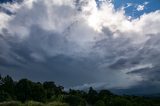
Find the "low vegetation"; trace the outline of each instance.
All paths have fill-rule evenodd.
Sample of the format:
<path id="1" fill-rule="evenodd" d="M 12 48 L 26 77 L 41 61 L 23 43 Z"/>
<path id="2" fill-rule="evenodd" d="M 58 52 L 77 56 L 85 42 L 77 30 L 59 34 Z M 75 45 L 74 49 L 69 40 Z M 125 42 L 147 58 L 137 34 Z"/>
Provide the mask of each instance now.
<path id="1" fill-rule="evenodd" d="M 23 103 L 15 101 L 7 101 L 9 102 L 4 102 L 0 103 L 0 106 L 69 106 L 69 104 L 65 103 L 57 102 L 45 103 L 45 104 L 40 102 L 30 101 Z"/>
<path id="2" fill-rule="evenodd" d="M 0 76 L 0 106 L 160 106 L 160 98 L 149 98 L 145 97 L 129 96 L 122 96 L 116 95 L 108 90 L 95 91 L 91 86 L 87 92 L 79 90 L 75 90 L 71 89 L 67 92 L 62 89 L 65 89 L 61 86 L 57 86 L 54 82 L 47 81 L 42 83 L 40 82 L 33 82 L 27 79 L 22 79 L 18 81 L 13 81 L 13 80 L 10 76 L 6 76 L 4 77 Z"/>

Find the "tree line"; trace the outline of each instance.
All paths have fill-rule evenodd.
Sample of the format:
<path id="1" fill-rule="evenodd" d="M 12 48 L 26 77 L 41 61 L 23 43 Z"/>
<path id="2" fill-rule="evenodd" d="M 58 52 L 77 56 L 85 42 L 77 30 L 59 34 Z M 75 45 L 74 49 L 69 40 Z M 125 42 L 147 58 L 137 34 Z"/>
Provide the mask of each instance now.
<path id="1" fill-rule="evenodd" d="M 75 90 L 71 89 L 68 91 L 64 91 L 64 88 L 65 87 L 56 85 L 55 83 L 51 81 L 41 82 L 34 82 L 30 80 L 26 79 L 22 79 L 18 81 L 14 81 L 11 77 L 7 75 L 8 76 L 2 77 L 0 74 L 0 102 L 14 101 L 18 101 L 22 103 L 24 103 L 28 101 L 34 101 L 44 103 L 52 102 L 54 101 L 68 104 L 68 106 L 88 106 L 86 105 L 93 106 L 160 106 L 160 98 L 150 98 L 134 96 L 130 96 L 124 95 L 122 96 L 113 94 L 113 93 L 108 90 L 102 90 L 98 91 L 94 90 L 91 86 L 88 90 L 88 91 L 79 90 Z"/>

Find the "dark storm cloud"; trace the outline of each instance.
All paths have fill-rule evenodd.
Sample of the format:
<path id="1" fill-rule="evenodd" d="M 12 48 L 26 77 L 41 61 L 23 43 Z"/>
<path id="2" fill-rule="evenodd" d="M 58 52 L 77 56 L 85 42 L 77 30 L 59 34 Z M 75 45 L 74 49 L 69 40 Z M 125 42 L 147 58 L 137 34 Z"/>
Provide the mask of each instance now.
<path id="1" fill-rule="evenodd" d="M 11 15 L 6 14 L 6 12 L 0 12 L 0 19 L 2 20 L 0 23 L 0 72 L 3 74 L 9 74 L 13 76 L 17 79 L 25 77 L 35 80 L 43 81 L 46 80 L 53 80 L 67 87 L 80 88 L 85 88 L 91 86 L 98 88 L 128 88 L 142 84 L 142 86 L 149 86 L 151 85 L 159 87 L 159 76 L 158 78 L 159 70 L 160 49 L 159 43 L 160 39 L 159 35 L 160 33 L 159 29 L 160 25 L 160 12 L 156 11 L 145 15 L 142 15 L 140 19 L 128 20 L 128 17 L 124 15 L 124 10 L 114 10 L 113 4 L 105 1 L 97 10 L 97 3 L 93 0 L 86 1 L 82 0 L 76 2 L 76 3 L 71 0 L 61 0 L 57 1 L 41 0 L 38 1 L 34 0 L 27 0 L 20 4 L 16 3 L 8 4 L 6 9 L 15 12 L 15 14 Z"/>
<path id="2" fill-rule="evenodd" d="M 0 7 L 0 12 L 4 12 L 9 15 L 13 15 L 15 13 L 13 13 L 9 10 L 3 7 Z"/>
<path id="3" fill-rule="evenodd" d="M 144 80 L 148 81 L 152 81 L 150 82 L 154 81 L 158 81 L 159 83 L 160 79 L 159 77 L 160 71 L 160 67 L 159 66 L 155 66 L 151 68 L 144 68 L 136 70 L 129 72 L 126 73 L 128 74 L 132 74 L 130 75 L 137 74 L 138 74 L 142 76 Z"/>
<path id="4" fill-rule="evenodd" d="M 150 81 L 142 81 L 140 82 L 136 85 L 130 87 L 126 89 L 110 89 L 114 92 L 120 94 L 125 94 L 123 93 L 132 95 L 145 96 L 143 95 L 148 96 L 154 97 L 155 96 L 159 96 L 159 91 L 160 87 L 158 82 Z"/>

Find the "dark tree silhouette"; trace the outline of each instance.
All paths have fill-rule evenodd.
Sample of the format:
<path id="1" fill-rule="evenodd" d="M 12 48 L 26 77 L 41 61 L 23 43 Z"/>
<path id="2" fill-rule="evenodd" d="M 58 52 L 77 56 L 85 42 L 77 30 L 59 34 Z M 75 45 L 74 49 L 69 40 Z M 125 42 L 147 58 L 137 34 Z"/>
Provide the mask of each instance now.
<path id="1" fill-rule="evenodd" d="M 32 89 L 33 83 L 29 80 L 25 79 L 21 79 L 16 85 L 16 93 L 17 91 L 16 95 L 18 100 L 24 102 L 27 100 L 32 100 L 32 96 L 31 98 L 32 94 Z"/>
<path id="2" fill-rule="evenodd" d="M 31 100 L 45 103 L 49 101 L 53 101 L 64 102 L 69 104 L 69 106 L 85 106 L 89 105 L 94 106 L 160 106 L 160 98 L 151 98 L 132 96 L 128 96 L 126 95 L 122 96 L 116 95 L 111 92 L 108 90 L 101 90 L 98 92 L 91 87 L 90 87 L 88 92 L 87 92 L 80 90 L 76 90 L 70 89 L 69 92 L 64 91 L 63 88 L 64 90 L 63 86 L 57 86 L 54 82 L 50 81 L 47 81 L 43 83 L 37 82 L 33 82 L 27 79 L 22 79 L 16 82 L 9 76 L 2 77 L 0 74 L 0 102 L 6 101 L 18 101 L 25 102 Z M 41 106 L 47 106 L 49 105 L 45 105 L 41 104 Z M 0 104 L 0 106 L 5 106 L 3 105 L 2 105 Z M 16 105 L 14 106 L 17 106 L 17 102 Z M 9 105 L 12 106 L 14 105 Z"/>
<path id="3" fill-rule="evenodd" d="M 49 99 L 56 94 L 55 93 L 56 86 L 54 82 L 45 82 L 44 81 L 43 86 L 46 92 L 47 98 L 48 99 Z"/>
<path id="4" fill-rule="evenodd" d="M 95 90 L 91 87 L 90 87 L 88 92 L 87 99 L 88 103 L 94 104 L 96 102 L 98 98 L 98 94 L 96 90 Z"/>

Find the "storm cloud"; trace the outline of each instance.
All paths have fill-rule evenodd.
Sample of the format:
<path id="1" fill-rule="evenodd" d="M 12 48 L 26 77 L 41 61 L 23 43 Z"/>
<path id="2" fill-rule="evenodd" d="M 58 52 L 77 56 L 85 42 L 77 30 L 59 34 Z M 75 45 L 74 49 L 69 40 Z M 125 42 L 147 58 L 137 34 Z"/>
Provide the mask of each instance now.
<path id="1" fill-rule="evenodd" d="M 138 85 L 143 82 L 145 85 L 156 82 L 156 86 L 160 86 L 159 80 L 160 58 L 160 35 L 160 12 L 159 10 L 145 14 L 135 19 L 130 19 L 125 13 L 124 7 L 115 10 L 113 3 L 109 1 L 102 1 L 97 4 L 97 2 L 93 0 L 26 0 L 20 3 L 15 2 L 13 3 L 4 3 L 0 4 L 1 9 L 0 14 L 0 70 L 1 74 L 8 74 L 14 76 L 15 79 L 26 77 L 36 81 L 53 80 L 60 84 L 62 84 L 66 87 L 70 87 L 81 88 L 91 86 L 95 86 L 109 88 L 127 88 Z"/>

